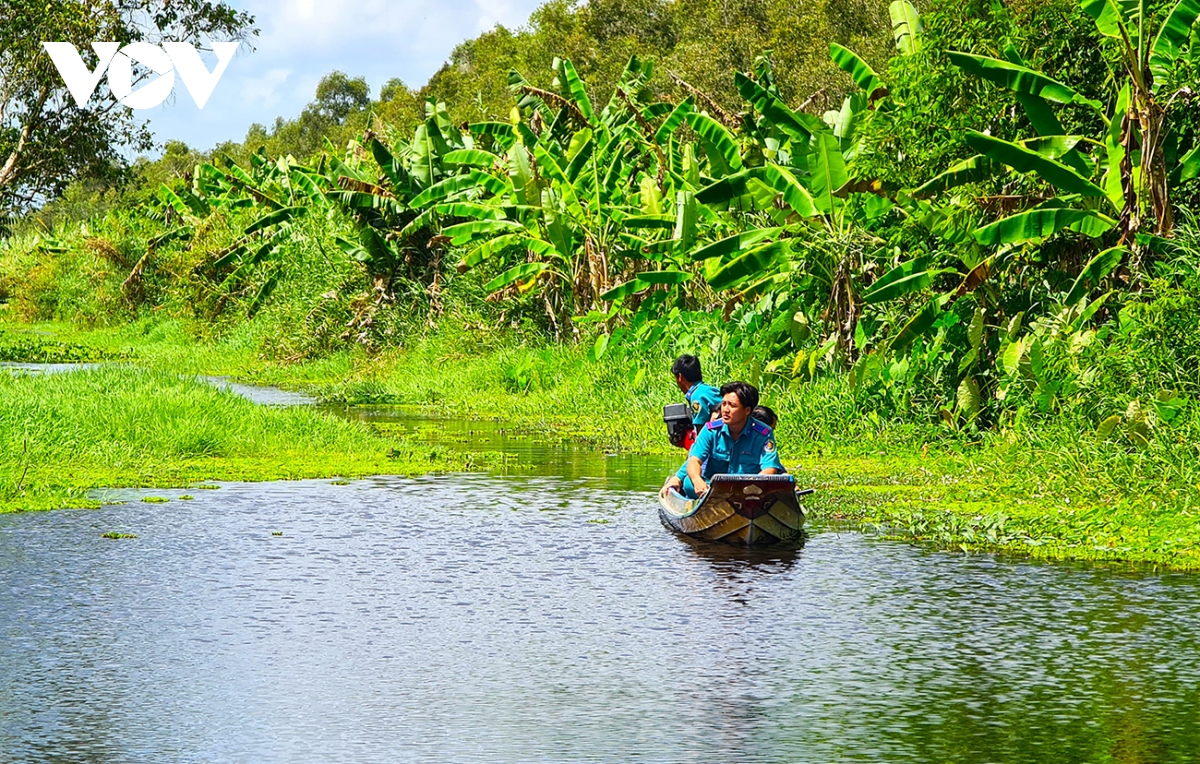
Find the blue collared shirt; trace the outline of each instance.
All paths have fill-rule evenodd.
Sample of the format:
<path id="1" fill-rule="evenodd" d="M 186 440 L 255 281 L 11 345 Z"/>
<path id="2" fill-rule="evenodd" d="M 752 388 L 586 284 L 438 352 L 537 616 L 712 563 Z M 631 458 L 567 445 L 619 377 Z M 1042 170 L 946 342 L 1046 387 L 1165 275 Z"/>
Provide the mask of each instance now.
<path id="1" fill-rule="evenodd" d="M 718 389 L 701 381 L 693 385 L 685 394 L 685 398 L 691 408 L 693 424 L 698 431 L 710 422 L 712 413 L 719 410 L 722 399 Z"/>
<path id="2" fill-rule="evenodd" d="M 721 421 L 713 422 L 701 429 L 689 453 L 689 460 L 694 457 L 702 462 L 702 476 L 706 481 L 714 474 L 757 474 L 768 468 L 785 472 L 776 448 L 772 428 L 751 417 L 747 421 L 738 439 L 734 440 L 727 426 Z"/>

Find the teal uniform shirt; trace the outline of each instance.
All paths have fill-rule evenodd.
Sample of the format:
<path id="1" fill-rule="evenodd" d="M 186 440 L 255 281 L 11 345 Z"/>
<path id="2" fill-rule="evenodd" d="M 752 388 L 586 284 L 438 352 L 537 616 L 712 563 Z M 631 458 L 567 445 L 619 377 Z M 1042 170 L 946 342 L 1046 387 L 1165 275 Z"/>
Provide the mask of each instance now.
<path id="1" fill-rule="evenodd" d="M 720 409 L 722 398 L 718 389 L 701 381 L 693 385 L 685 394 L 685 398 L 691 408 L 693 424 L 698 431 L 710 422 L 712 412 Z"/>
<path id="2" fill-rule="evenodd" d="M 734 442 L 727 426 L 719 420 L 710 423 L 700 431 L 689 453 L 689 458 L 698 458 L 702 464 L 702 476 L 706 481 L 716 474 L 757 474 L 768 467 L 784 472 L 776 447 L 772 429 L 761 422 L 751 417 L 747 421 L 739 438 Z"/>

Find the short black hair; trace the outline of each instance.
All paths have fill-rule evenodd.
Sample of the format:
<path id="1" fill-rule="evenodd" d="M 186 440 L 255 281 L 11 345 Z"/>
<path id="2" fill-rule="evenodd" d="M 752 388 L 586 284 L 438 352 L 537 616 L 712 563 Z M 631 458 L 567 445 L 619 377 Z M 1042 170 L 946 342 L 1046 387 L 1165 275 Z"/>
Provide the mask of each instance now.
<path id="1" fill-rule="evenodd" d="M 671 368 L 672 375 L 681 375 L 687 382 L 696 383 L 702 381 L 702 374 L 700 361 L 697 356 L 684 354 L 677 358 L 674 362 Z"/>
<path id="2" fill-rule="evenodd" d="M 720 389 L 720 393 L 722 397 L 730 393 L 735 393 L 742 405 L 752 409 L 758 405 L 759 397 L 759 393 L 755 387 L 745 382 L 735 381 L 723 385 Z"/>
<path id="3" fill-rule="evenodd" d="M 776 426 L 778 418 L 774 411 L 770 408 L 762 405 L 757 405 L 753 410 L 751 416 L 770 427 L 774 429 Z"/>

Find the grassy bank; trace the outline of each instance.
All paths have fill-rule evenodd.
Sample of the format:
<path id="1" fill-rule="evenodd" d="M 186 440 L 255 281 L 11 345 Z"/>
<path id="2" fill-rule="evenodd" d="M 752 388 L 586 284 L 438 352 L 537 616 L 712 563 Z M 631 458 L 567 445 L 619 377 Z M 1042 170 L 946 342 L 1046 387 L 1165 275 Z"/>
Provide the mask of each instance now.
<path id="1" fill-rule="evenodd" d="M 257 406 L 234 394 L 167 372 L 119 366 L 45 376 L 0 375 L 0 512 L 98 505 L 88 492 L 101 487 L 184 487 L 204 480 L 262 480 L 419 473 L 467 469 L 466 457 L 415 449 L 403 441 L 387 438 L 361 425 L 302 408 L 281 409 Z"/>
<path id="2" fill-rule="evenodd" d="M 587 441 L 610 452 L 671 453 L 659 420 L 660 406 L 676 398 L 660 358 L 592 363 L 579 348 L 493 343 L 481 346 L 466 338 L 442 334 L 415 341 L 405 349 L 374 355 L 344 352 L 305 362 L 282 364 L 260 357 L 255 338 L 234 334 L 217 343 L 194 342 L 175 325 L 163 324 L 81 333 L 60 326 L 8 327 L 6 346 L 38 344 L 85 358 L 122 357 L 146 370 L 114 368 L 42 379 L 0 377 L 4 467 L 0 474 L 0 499 L 7 510 L 76 505 L 88 489 L 100 486 L 182 486 L 201 479 L 270 479 L 462 469 L 449 455 L 420 453 L 382 433 L 306 410 L 271 410 L 179 377 L 180 373 L 217 373 L 316 393 L 333 402 L 402 404 L 445 415 L 499 420 L 542 437 Z M 821 488 L 810 504 L 817 519 L 850 522 L 890 536 L 916 539 L 951 549 L 1005 551 L 1042 558 L 1121 561 L 1177 568 L 1200 568 L 1200 500 L 1196 427 L 1187 421 L 1145 447 L 1098 437 L 1067 420 L 970 436 L 944 427 L 856 415 L 845 381 L 833 377 L 798 386 L 764 385 L 766 400 L 782 414 L 778 435 L 785 462 L 802 483 Z"/>

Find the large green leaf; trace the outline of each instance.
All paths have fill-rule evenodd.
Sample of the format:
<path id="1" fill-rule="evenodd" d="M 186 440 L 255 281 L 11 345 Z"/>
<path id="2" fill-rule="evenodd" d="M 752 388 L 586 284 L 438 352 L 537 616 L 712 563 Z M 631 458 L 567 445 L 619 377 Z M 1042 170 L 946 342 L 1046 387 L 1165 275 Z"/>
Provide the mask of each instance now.
<path id="1" fill-rule="evenodd" d="M 395 191 L 407 195 L 410 184 L 409 174 L 401 162 L 376 138 L 372 137 L 369 146 L 373 156 L 386 177 L 390 180 Z"/>
<path id="2" fill-rule="evenodd" d="M 1200 0 L 1179 0 L 1161 27 L 1151 49 L 1149 66 L 1156 79 L 1165 79 L 1172 67 L 1180 51 L 1192 35 L 1193 26 L 1200 15 Z"/>
<path id="3" fill-rule="evenodd" d="M 442 159 L 446 163 L 461 166 L 468 166 L 484 168 L 488 168 L 501 165 L 504 161 L 496 154 L 480 149 L 458 149 L 447 153 Z"/>
<path id="4" fill-rule="evenodd" d="M 569 59 L 556 59 L 553 63 L 553 67 L 558 75 L 563 95 L 573 102 L 587 121 L 591 123 L 594 119 L 593 108 L 583 83 L 577 73 L 575 68 Z"/>
<path id="5" fill-rule="evenodd" d="M 289 222 L 295 218 L 301 216 L 307 212 L 307 207 L 301 206 L 294 206 L 275 210 L 264 215 L 249 225 L 243 232 L 248 235 L 267 228 Z"/>
<path id="6" fill-rule="evenodd" d="M 917 11 L 913 5 L 905 0 L 894 0 L 889 7 L 889 12 L 894 37 L 897 49 L 904 55 L 911 55 L 920 49 L 920 35 L 922 31 L 922 25 Z"/>
<path id="7" fill-rule="evenodd" d="M 761 180 L 774 190 L 781 194 L 784 201 L 798 215 L 802 217 L 813 217 L 820 213 L 816 201 L 806 188 L 802 185 L 792 172 L 785 168 L 777 165 L 767 165 L 762 168 Z"/>
<path id="8" fill-rule="evenodd" d="M 496 177 L 475 169 L 473 169 L 464 174 L 447 178 L 427 188 L 413 199 L 411 203 L 411 207 L 420 207 L 471 191 L 476 191 L 487 194 L 498 194 L 508 188 L 508 184 Z"/>
<path id="9" fill-rule="evenodd" d="M 934 278 L 949 269 L 929 269 L 929 257 L 920 257 L 892 269 L 875 282 L 871 286 L 862 296 L 864 303 L 871 304 L 886 302 L 928 289 L 932 286 Z"/>
<path id="10" fill-rule="evenodd" d="M 773 228 L 752 229 L 718 241 L 700 248 L 691 253 L 691 259 L 698 261 L 723 256 L 731 253 L 749 249 L 768 239 L 778 236 L 784 230 L 781 226 Z"/>
<path id="11" fill-rule="evenodd" d="M 1059 207 L 1051 207 L 1028 210 L 994 222 L 973 232 L 974 239 L 983 245 L 1017 244 L 1041 240 L 1063 230 L 1073 230 L 1093 238 L 1099 237 L 1116 225 L 1116 221 L 1093 211 Z"/>
<path id="12" fill-rule="evenodd" d="M 954 64 L 966 72 L 993 82 L 1017 93 L 1027 94 L 1065 105 L 1076 104 L 1087 105 L 1099 111 L 1103 109 L 1102 105 L 1077 93 L 1073 88 L 1027 67 L 998 59 L 953 51 L 948 51 L 947 55 Z"/>
<path id="13" fill-rule="evenodd" d="M 937 296 L 930 299 L 917 314 L 907 321 L 895 336 L 890 341 L 888 347 L 891 352 L 897 353 L 907 348 L 917 339 L 929 331 L 941 315 L 945 299 L 945 296 Z"/>
<path id="14" fill-rule="evenodd" d="M 1020 172 L 1032 172 L 1061 190 L 1086 196 L 1104 196 L 1104 190 L 1065 165 L 1018 144 L 992 137 L 973 131 L 967 131 L 966 143 L 973 149 Z"/>
<path id="15" fill-rule="evenodd" d="M 934 196 L 948 189 L 969 183 L 980 182 L 994 176 L 1001 165 L 985 156 L 980 154 L 959 162 L 912 191 L 913 197 L 924 198 Z"/>
<path id="16" fill-rule="evenodd" d="M 474 267 L 496 255 L 520 245 L 524 245 L 530 240 L 527 235 L 516 233 L 501 235 L 485 241 L 465 256 L 458 266 L 458 272 L 464 272 Z"/>
<path id="17" fill-rule="evenodd" d="M 491 205 L 465 202 L 449 202 L 436 205 L 437 214 L 458 218 L 498 220 L 504 218 L 504 210 Z"/>
<path id="18" fill-rule="evenodd" d="M 652 287 L 652 285 L 637 278 L 619 284 L 599 295 L 600 299 L 607 301 L 615 301 Z"/>
<path id="19" fill-rule="evenodd" d="M 741 72 L 735 72 L 735 84 L 740 94 L 772 124 L 794 140 L 803 144 L 808 142 L 812 133 L 819 128 L 819 124 L 811 116 L 791 110 L 783 101 Z"/>
<path id="20" fill-rule="evenodd" d="M 1098 30 L 1104 35 L 1118 40 L 1129 39 L 1136 45 L 1138 44 L 1130 38 L 1137 36 L 1129 34 L 1126 28 L 1127 24 L 1139 5 L 1138 0 L 1081 0 L 1081 6 L 1084 11 L 1095 20 Z"/>
<path id="21" fill-rule="evenodd" d="M 513 221 L 500 219 L 487 219 L 483 220 L 474 220 L 450 226 L 444 229 L 441 234 L 451 238 L 451 244 L 455 246 L 462 246 L 471 240 L 480 236 L 523 231 L 524 227 L 519 223 Z"/>
<path id="22" fill-rule="evenodd" d="M 809 159 L 812 177 L 811 186 L 816 207 L 823 212 L 828 213 L 832 211 L 837 203 L 835 192 L 847 182 L 847 174 L 840 144 L 833 132 L 825 131 L 814 136 L 812 152 Z"/>
<path id="23" fill-rule="evenodd" d="M 1088 262 L 1073 284 L 1063 304 L 1071 307 L 1085 297 L 1089 289 L 1097 286 L 1101 280 L 1120 264 L 1126 252 L 1126 248 L 1122 245 L 1103 250 Z"/>
<path id="24" fill-rule="evenodd" d="M 711 148 L 710 157 L 723 165 L 718 168 L 720 175 L 726 175 L 742 170 L 742 163 L 737 144 L 731 132 L 714 119 L 704 114 L 692 112 L 687 114 L 685 118 L 690 127 L 699 135 L 704 142 L 705 146 Z"/>
<path id="25" fill-rule="evenodd" d="M 749 250 L 735 258 L 715 268 L 706 276 L 712 288 L 719 291 L 731 288 L 749 279 L 761 276 L 780 258 L 790 252 L 790 244 L 786 239 L 769 243 Z"/>
<path id="26" fill-rule="evenodd" d="M 661 270 L 642 272 L 637 274 L 637 279 L 650 284 L 676 285 L 684 283 L 692 278 L 692 274 L 686 271 L 672 270 Z"/>
<path id="27" fill-rule="evenodd" d="M 1196 145 L 1190 152 L 1180 159 L 1180 165 L 1181 171 L 1180 180 L 1185 181 L 1200 177 L 1200 145 Z"/>
<path id="28" fill-rule="evenodd" d="M 516 282 L 528 281 L 552 270 L 550 265 L 540 262 L 519 264 L 507 270 L 486 284 L 483 288 L 489 292 L 495 292 Z"/>
<path id="29" fill-rule="evenodd" d="M 761 176 L 763 168 L 751 168 L 725 177 L 703 188 L 695 194 L 696 201 L 702 204 L 713 206 L 723 204 L 734 200 L 748 193 L 746 184 L 749 179 Z"/>
<path id="30" fill-rule="evenodd" d="M 658 145 L 663 145 L 674 130 L 684 123 L 687 114 L 693 111 L 692 98 L 690 96 L 672 110 L 657 129 L 653 138 L 653 142 Z"/>
<path id="31" fill-rule="evenodd" d="M 830 42 L 830 56 L 839 67 L 850 75 L 854 81 L 868 96 L 881 87 L 881 82 L 875 71 L 860 57 L 851 50 L 835 42 Z"/>

